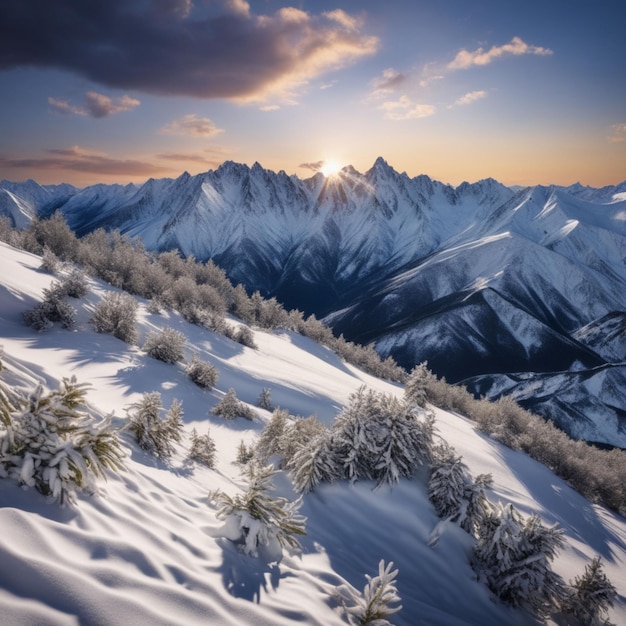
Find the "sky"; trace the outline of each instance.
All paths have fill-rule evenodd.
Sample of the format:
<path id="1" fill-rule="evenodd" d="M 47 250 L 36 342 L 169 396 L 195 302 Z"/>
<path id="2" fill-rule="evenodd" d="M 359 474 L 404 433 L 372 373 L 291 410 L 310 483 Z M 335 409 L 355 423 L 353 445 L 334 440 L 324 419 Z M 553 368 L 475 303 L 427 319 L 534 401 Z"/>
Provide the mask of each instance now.
<path id="1" fill-rule="evenodd" d="M 229 160 L 305 177 L 349 164 L 365 173 L 380 155 L 398 171 L 413 176 L 424 174 L 451 185 L 492 177 L 507 185 L 559 184 L 610 185 L 626 180 L 626 39 L 623 34 L 624 0 L 332 0 L 88 0 L 3 0 L 0 4 L 0 178 L 16 181 L 32 178 L 43 184 L 67 182 L 76 185 L 136 182 L 210 170 Z"/>

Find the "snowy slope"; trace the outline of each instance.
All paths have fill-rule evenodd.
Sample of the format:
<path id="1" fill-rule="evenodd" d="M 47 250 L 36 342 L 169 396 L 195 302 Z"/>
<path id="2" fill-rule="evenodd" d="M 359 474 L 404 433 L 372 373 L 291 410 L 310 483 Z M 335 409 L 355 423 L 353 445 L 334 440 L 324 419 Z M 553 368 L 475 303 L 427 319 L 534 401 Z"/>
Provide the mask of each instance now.
<path id="1" fill-rule="evenodd" d="M 621 335 L 610 339 L 602 321 L 626 312 L 626 183 L 604 188 L 541 186 L 512 190 L 491 179 L 451 187 L 423 175 L 411 178 L 379 158 L 365 174 L 349 166 L 328 179 L 319 174 L 307 179 L 227 161 L 215 170 L 194 176 L 185 173 L 176 179 L 151 179 L 140 187 L 95 185 L 61 200 L 57 191 L 33 183 L 0 183 L 0 210 L 22 226 L 43 207 L 36 204 L 52 194 L 71 225 L 80 235 L 101 226 L 139 237 L 150 251 L 174 248 L 200 259 L 213 258 L 234 282 L 278 299 L 283 305 L 322 317 L 348 340 L 372 343 L 383 356 L 389 355 L 408 368 L 427 359 L 432 370 L 452 381 L 523 374 L 541 375 L 599 367 L 619 360 Z M 614 432 L 626 429 L 626 392 L 612 408 L 592 394 L 593 386 L 578 386 L 578 391 L 535 408 L 570 431 L 615 445 L 624 443 Z M 577 405 L 594 406 L 594 411 L 579 424 Z M 484 389 L 510 387 L 481 382 Z M 598 426 L 614 422 L 615 429 Z"/>
<path id="2" fill-rule="evenodd" d="M 126 437 L 126 471 L 110 476 L 98 496 L 81 496 L 75 510 L 48 503 L 37 492 L 21 490 L 7 480 L 0 481 L 0 601 L 3 623 L 11 626 L 87 624 L 187 625 L 200 624 L 274 626 L 301 623 L 329 626 L 347 623 L 336 598 L 336 587 L 345 583 L 362 589 L 366 573 L 373 574 L 381 557 L 399 567 L 398 586 L 404 608 L 392 621 L 399 626 L 490 626 L 535 624 L 535 620 L 496 601 L 476 579 L 468 561 L 468 537 L 450 525 L 440 528 L 420 477 L 374 494 L 370 483 L 328 485 L 305 497 L 302 512 L 309 518 L 301 556 L 287 555 L 277 565 L 241 555 L 221 534 L 222 525 L 207 501 L 207 491 L 219 488 L 233 494 L 241 483 L 238 466 L 233 463 L 240 440 L 254 441 L 270 414 L 258 408 L 256 420 L 226 422 L 208 412 L 230 386 L 244 402 L 254 403 L 261 389 L 271 387 L 273 402 L 303 416 L 315 413 L 328 424 L 360 385 L 399 395 L 401 388 L 373 378 L 342 362 L 334 353 L 296 334 L 255 332 L 256 351 L 179 320 L 177 315 L 162 317 L 140 308 L 140 334 L 167 324 L 183 331 L 188 339 L 187 359 L 193 351 L 219 368 L 218 388 L 203 392 L 183 374 L 181 367 L 158 362 L 108 335 L 94 334 L 87 321 L 94 304 L 108 287 L 90 280 L 91 294 L 77 303 L 78 325 L 74 332 L 56 328 L 40 335 L 23 326 L 20 314 L 36 302 L 52 277 L 37 270 L 41 259 L 0 244 L 0 344 L 4 347 L 2 380 L 31 389 L 36 381 L 54 389 L 62 377 L 72 375 L 93 385 L 88 397 L 96 412 L 115 414 L 116 424 L 125 423 L 125 409 L 147 391 L 159 391 L 167 408 L 174 397 L 183 401 L 186 437 L 193 426 L 203 433 L 208 426 L 219 451 L 216 471 L 185 463 L 182 445 L 167 464 L 154 460 Z M 626 520 L 589 503 L 541 465 L 484 437 L 465 419 L 437 410 L 437 428 L 462 456 L 474 475 L 490 471 L 494 477 L 493 499 L 513 503 L 522 513 L 538 512 L 546 523 L 558 522 L 565 531 L 566 545 L 553 566 L 567 580 L 582 572 L 589 559 L 599 554 L 619 594 L 612 620 L 626 624 Z M 280 479 L 277 492 L 293 497 L 287 478 Z M 442 536 L 435 547 L 427 546 L 435 531 Z"/>

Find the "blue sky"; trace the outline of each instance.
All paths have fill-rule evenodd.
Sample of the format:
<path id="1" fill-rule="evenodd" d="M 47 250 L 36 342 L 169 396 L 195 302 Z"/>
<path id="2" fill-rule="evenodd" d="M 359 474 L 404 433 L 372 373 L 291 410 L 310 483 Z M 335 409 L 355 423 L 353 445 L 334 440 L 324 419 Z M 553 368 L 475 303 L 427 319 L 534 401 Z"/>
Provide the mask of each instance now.
<path id="1" fill-rule="evenodd" d="M 491 176 L 506 184 L 615 184 L 626 178 L 626 47 L 623 0 L 438 1 L 400 0 L 278 2 L 271 0 L 4 0 L 0 12 L 0 177 L 19 181 L 30 177 L 44 183 L 70 182 L 79 186 L 100 182 L 125 182 L 211 170 L 227 159 L 307 177 L 329 161 L 366 171 L 380 155 L 396 169 L 414 176 L 422 173 L 454 185 Z"/>

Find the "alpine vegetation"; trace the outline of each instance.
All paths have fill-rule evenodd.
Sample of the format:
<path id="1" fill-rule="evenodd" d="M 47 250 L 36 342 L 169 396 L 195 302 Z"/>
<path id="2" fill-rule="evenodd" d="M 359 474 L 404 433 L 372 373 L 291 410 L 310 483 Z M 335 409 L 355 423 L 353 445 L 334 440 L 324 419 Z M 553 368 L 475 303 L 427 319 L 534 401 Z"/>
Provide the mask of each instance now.
<path id="1" fill-rule="evenodd" d="M 253 420 L 256 414 L 248 405 L 238 400 L 235 390 L 230 388 L 220 401 L 211 409 L 211 413 L 219 416 L 227 420 L 231 420 L 240 417 L 244 418 L 248 420 Z"/>
<path id="2" fill-rule="evenodd" d="M 48 288 L 43 290 L 43 300 L 37 304 L 34 308 L 23 313 L 25 324 L 38 331 L 43 331 L 51 329 L 56 322 L 59 322 L 63 328 L 70 329 L 74 328 L 76 312 L 74 308 L 64 300 L 67 294 L 62 283 L 55 281 Z"/>
<path id="3" fill-rule="evenodd" d="M 275 489 L 272 479 L 278 472 L 271 466 L 258 466 L 254 464 L 248 464 L 246 471 L 248 482 L 247 491 L 233 497 L 219 490 L 209 494 L 210 500 L 218 505 L 217 518 L 226 521 L 223 531 L 225 537 L 237 543 L 243 553 L 252 556 L 258 556 L 261 550 L 271 560 L 280 561 L 283 548 L 289 548 L 297 551 L 301 549 L 297 536 L 306 534 L 306 518 L 297 513 L 302 503 L 301 498 L 291 502 L 283 497 L 272 497 L 269 493 Z"/>
<path id="4" fill-rule="evenodd" d="M 120 292 L 106 292 L 94 310 L 91 321 L 95 331 L 101 333 L 108 333 L 129 344 L 135 344 L 138 339 L 138 335 L 136 314 L 138 306 L 135 298 L 126 293 Z"/>
<path id="5" fill-rule="evenodd" d="M 180 443 L 182 436 L 182 404 L 175 399 L 163 418 L 161 414 L 164 410 L 162 403 L 160 392 L 150 392 L 144 394 L 141 400 L 127 408 L 129 418 L 128 429 L 134 436 L 140 447 L 161 459 L 169 458 L 174 453 L 174 443 Z"/>
<path id="6" fill-rule="evenodd" d="M 217 368 L 207 361 L 202 360 L 195 354 L 193 354 L 191 362 L 187 363 L 186 373 L 193 382 L 200 387 L 209 389 L 214 387 L 217 381 L 219 374 Z"/>
<path id="7" fill-rule="evenodd" d="M 164 362 L 172 364 L 183 360 L 186 338 L 184 334 L 170 327 L 166 327 L 158 331 L 150 332 L 146 337 L 143 349 L 151 357 Z"/>
<path id="8" fill-rule="evenodd" d="M 85 400 L 87 384 L 80 384 L 73 378 L 64 378 L 59 390 L 48 392 L 39 384 L 29 395 L 18 389 L 10 389 L 0 381 L 0 477 L 13 479 L 25 487 L 34 487 L 41 493 L 62 504 L 75 502 L 78 490 L 92 493 L 97 491 L 95 479 L 106 478 L 105 469 L 120 470 L 123 466 L 122 460 L 124 456 L 117 430 L 111 425 L 111 415 L 98 420 L 91 416 Z"/>
<path id="9" fill-rule="evenodd" d="M 484 520 L 479 529 L 477 542 L 474 549 L 479 573 L 493 592 L 504 601 L 514 606 L 524 607 L 539 617 L 547 616 L 552 611 L 560 607 L 565 597 L 565 587 L 563 581 L 551 568 L 551 563 L 562 546 L 562 531 L 555 527 L 545 527 L 535 513 L 526 519 L 510 504 L 504 505 L 498 503 Z"/>
<path id="10" fill-rule="evenodd" d="M 576 577 L 573 584 L 570 580 L 570 586 L 563 608 L 563 612 L 574 616 L 584 626 L 610 626 L 607 616 L 608 609 L 612 607 L 618 591 L 607 577 L 603 570 L 600 557 L 596 557 L 585 566 L 584 575 Z"/>
<path id="11" fill-rule="evenodd" d="M 386 565 L 384 560 L 380 560 L 378 570 L 378 575 L 373 577 L 366 574 L 367 583 L 361 593 L 344 585 L 340 590 L 349 622 L 356 626 L 393 626 L 387 618 L 401 610 L 402 606 L 398 604 L 401 600 L 396 585 L 396 578 L 398 570 L 393 570 L 393 561 Z"/>
<path id="12" fill-rule="evenodd" d="M 215 467 L 216 455 L 216 445 L 209 432 L 203 435 L 199 435 L 194 427 L 191 434 L 191 444 L 188 454 L 188 458 L 191 460 L 196 461 L 212 469 Z"/>
<path id="13" fill-rule="evenodd" d="M 461 528 L 473 536 L 482 525 L 491 510 L 491 506 L 485 495 L 485 489 L 491 486 L 493 482 L 491 475 L 481 474 L 473 480 L 465 463 L 446 442 L 442 442 L 435 450 L 428 486 L 428 495 L 439 517 L 459 524 Z"/>

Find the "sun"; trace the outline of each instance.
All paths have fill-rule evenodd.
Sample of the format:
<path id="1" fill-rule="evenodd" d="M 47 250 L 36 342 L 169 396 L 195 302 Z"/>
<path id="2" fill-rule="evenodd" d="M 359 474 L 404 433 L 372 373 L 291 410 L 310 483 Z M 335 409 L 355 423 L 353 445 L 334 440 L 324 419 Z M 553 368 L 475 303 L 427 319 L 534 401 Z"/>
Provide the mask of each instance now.
<path id="1" fill-rule="evenodd" d="M 327 160 L 320 169 L 321 173 L 326 177 L 332 177 L 338 174 L 341 169 L 341 165 L 337 161 L 333 160 Z"/>

